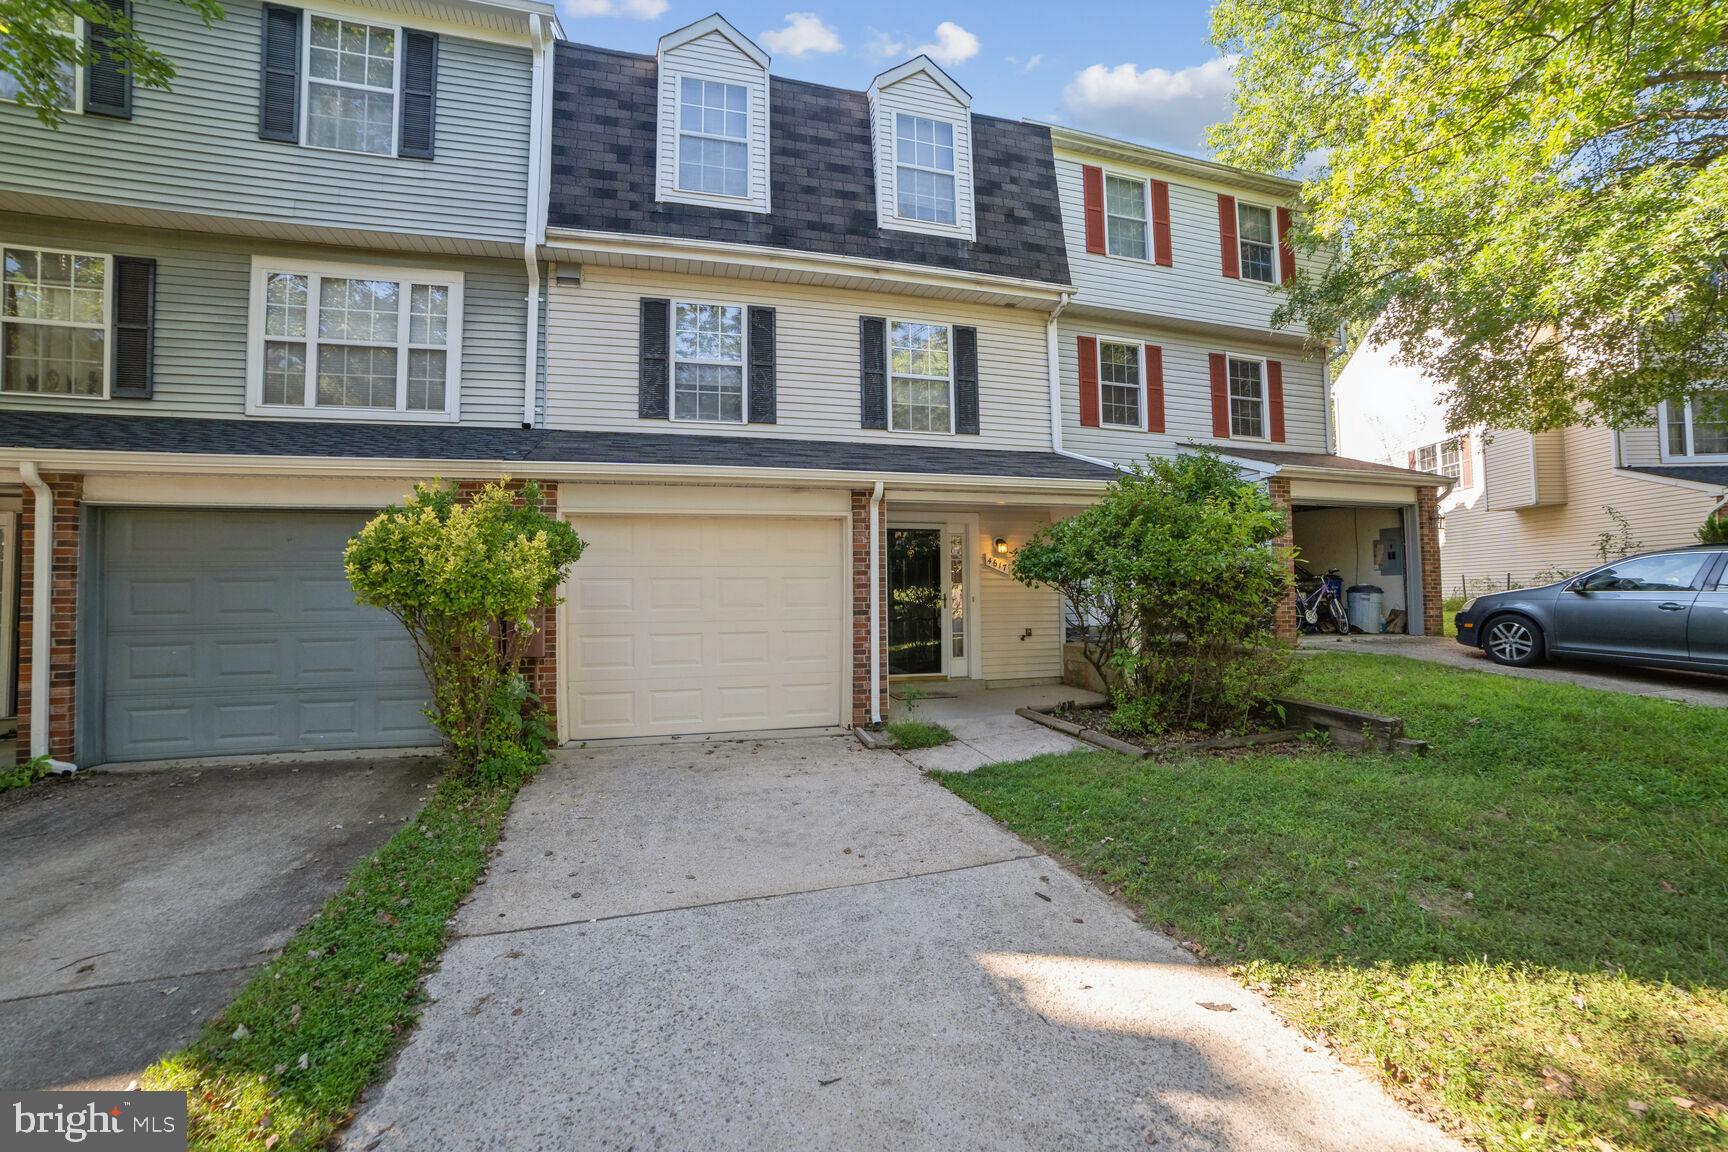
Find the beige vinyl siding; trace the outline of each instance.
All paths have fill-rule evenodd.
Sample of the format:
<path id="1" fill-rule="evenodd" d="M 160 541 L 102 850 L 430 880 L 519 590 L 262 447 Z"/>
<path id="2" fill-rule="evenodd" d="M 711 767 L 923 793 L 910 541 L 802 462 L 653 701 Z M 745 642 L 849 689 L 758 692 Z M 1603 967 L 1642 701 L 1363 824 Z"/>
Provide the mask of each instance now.
<path id="1" fill-rule="evenodd" d="M 258 139 L 261 5 L 253 0 L 225 5 L 227 15 L 207 28 L 189 8 L 166 0 L 143 0 L 134 7 L 137 31 L 179 69 L 171 90 L 136 88 L 131 121 L 69 114 L 57 130 L 45 129 L 28 109 L 0 100 L 0 191 L 254 220 L 520 242 L 525 214 L 532 58 L 528 49 L 465 38 L 440 30 L 438 87 L 433 161 L 322 150 Z M 409 14 L 393 15 L 385 6 L 376 19 L 411 28 L 428 26 Z"/>
<path id="2" fill-rule="evenodd" d="M 1597 537 L 1616 528 L 1603 507 L 1612 506 L 1630 522 L 1633 539 L 1644 549 L 1695 543 L 1695 530 L 1717 501 L 1709 492 L 1614 470 L 1611 430 L 1579 427 L 1553 434 L 1560 441 L 1568 483 L 1565 503 L 1496 511 L 1481 497 L 1445 512 L 1442 535 L 1442 571 L 1445 594 L 1458 593 L 1461 579 L 1470 581 L 1472 593 L 1484 590 L 1474 582 L 1524 583 L 1549 570 L 1576 571 L 1598 564 Z"/>
<path id="3" fill-rule="evenodd" d="M 778 287 L 758 282 L 586 265 L 580 286 L 554 282 L 549 292 L 547 426 L 557 428 L 914 443 L 968 450 L 973 448 L 1049 450 L 1050 441 L 1044 316 L 1029 311 L 840 289 Z M 772 425 L 639 419 L 638 414 L 639 300 L 646 297 L 710 303 L 769 306 L 777 309 L 777 423 Z M 858 321 L 863 315 L 976 326 L 980 375 L 980 436 L 860 429 Z"/>
<path id="4" fill-rule="evenodd" d="M 970 111 L 925 73 L 916 73 L 876 91 L 872 107 L 872 131 L 875 144 L 876 182 L 880 222 L 887 226 L 969 238 L 975 235 L 974 174 L 972 159 Z M 898 214 L 896 178 L 895 115 L 899 112 L 952 123 L 954 131 L 956 206 L 956 224 L 947 226 L 924 221 L 901 221 Z"/>
<path id="5" fill-rule="evenodd" d="M 1121 309 L 1191 321 L 1269 330 L 1272 313 L 1283 298 L 1270 285 L 1223 276 L 1217 194 L 1239 194 L 1226 186 L 1198 186 L 1148 168 L 1110 163 L 1058 152 L 1055 163 L 1072 279 L 1077 290 L 1076 304 Z M 1149 260 L 1093 254 L 1086 252 L 1082 167 L 1090 164 L 1132 179 L 1163 179 L 1169 184 L 1172 244 L 1172 265 L 1163 267 Z M 1243 191 L 1238 197 L 1250 203 L 1273 205 L 1271 198 Z M 1281 332 L 1306 334 L 1305 325 L 1293 324 Z"/>
<path id="6" fill-rule="evenodd" d="M 986 681 L 1060 677 L 1062 668 L 1062 606 L 1059 594 L 1048 588 L 1025 586 L 1010 576 L 980 564 L 979 625 L 982 673 Z M 997 513 L 987 512 L 979 517 L 979 547 L 989 549 L 997 536 L 1006 539 L 1011 555 L 1040 527 L 1049 522 L 1049 516 L 1030 511 L 1005 511 Z M 1032 634 L 1022 639 L 1028 628 Z"/>
<path id="7" fill-rule="evenodd" d="M 1325 451 L 1325 420 L 1320 359 L 1304 359 L 1287 347 L 1252 341 L 1210 342 L 1151 326 L 1094 323 L 1064 318 L 1059 322 L 1058 355 L 1062 379 L 1063 446 L 1070 450 L 1122 463 L 1140 461 L 1148 455 L 1174 455 L 1182 444 L 1207 441 L 1227 451 L 1231 440 L 1213 441 L 1208 355 L 1212 352 L 1279 360 L 1282 366 L 1286 437 L 1283 448 L 1319 452 Z M 1116 341 L 1158 344 L 1163 350 L 1165 433 L 1161 435 L 1113 427 L 1082 428 L 1079 415 L 1078 337 L 1085 335 Z M 1269 442 L 1243 440 L 1238 443 L 1266 446 Z"/>
<path id="8" fill-rule="evenodd" d="M 685 76 L 745 86 L 748 90 L 749 126 L 749 207 L 765 212 L 769 209 L 770 180 L 768 79 L 764 71 L 720 32 L 712 32 L 665 52 L 660 59 L 659 86 L 659 123 L 657 157 L 657 194 L 659 199 L 741 208 L 737 198 L 678 190 L 677 184 L 679 80 Z"/>
<path id="9" fill-rule="evenodd" d="M 1557 505 L 1567 502 L 1568 450 L 1565 430 L 1551 430 L 1535 434 L 1513 429 L 1485 432 L 1484 471 L 1488 505 L 1495 510 L 1506 511 L 1529 507 Z"/>
<path id="10" fill-rule="evenodd" d="M 1636 467 L 1659 466 L 1663 464 L 1660 439 L 1662 432 L 1655 426 L 1622 430 L 1619 434 L 1620 440 L 1621 460 L 1626 466 Z"/>
<path id="11" fill-rule="evenodd" d="M 408 259 L 399 253 L 375 254 L 304 246 L 245 242 L 234 238 L 101 226 L 0 213 L 0 245 L 25 245 L 157 259 L 154 398 L 149 400 L 106 400 L 0 393 L 0 410 L 19 407 L 96 413 L 236 417 L 244 415 L 250 270 L 253 254 L 310 258 L 362 265 L 419 266 L 464 274 L 461 413 L 463 422 L 508 425 L 521 423 L 526 279 L 519 262 L 470 258 Z"/>

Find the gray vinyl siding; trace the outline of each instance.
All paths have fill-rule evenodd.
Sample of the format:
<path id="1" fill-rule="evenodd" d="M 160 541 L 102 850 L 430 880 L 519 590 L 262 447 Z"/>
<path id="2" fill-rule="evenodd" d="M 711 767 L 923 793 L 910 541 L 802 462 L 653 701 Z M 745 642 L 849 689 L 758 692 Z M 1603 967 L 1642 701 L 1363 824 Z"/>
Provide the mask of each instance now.
<path id="1" fill-rule="evenodd" d="M 36 246 L 157 259 L 155 390 L 152 400 L 104 400 L 0 393 L 0 410 L 19 407 L 94 413 L 234 417 L 245 415 L 249 271 L 254 254 L 455 271 L 465 275 L 460 416 L 464 423 L 517 425 L 521 422 L 527 286 L 525 268 L 517 261 L 448 257 L 429 260 L 397 253 L 377 254 L 140 229 L 116 228 L 0 213 L 0 245 Z"/>
<path id="2" fill-rule="evenodd" d="M 1286 439 L 1281 448 L 1313 452 L 1325 452 L 1325 419 L 1319 358 L 1305 359 L 1287 346 L 1247 340 L 1215 342 L 1156 328 L 1064 319 L 1059 324 L 1058 353 L 1062 382 L 1063 446 L 1072 451 L 1121 463 L 1139 462 L 1149 455 L 1175 455 L 1182 444 L 1208 442 L 1228 452 L 1231 440 L 1213 440 L 1208 356 L 1212 352 L 1279 360 L 1282 364 Z M 1158 345 L 1163 349 L 1165 434 L 1156 434 L 1116 427 L 1085 428 L 1079 423 L 1078 337 L 1085 335 L 1111 341 Z M 1240 441 L 1261 448 L 1267 441 Z"/>
<path id="3" fill-rule="evenodd" d="M 0 191 L 284 223 L 520 242 L 525 217 L 531 100 L 530 50 L 440 33 L 435 158 L 429 161 L 321 150 L 258 139 L 261 5 L 253 0 L 226 4 L 227 16 L 206 28 L 187 7 L 164 0 L 140 0 L 133 11 L 140 35 L 175 61 L 178 72 L 171 91 L 137 88 L 130 122 L 89 115 L 67 115 L 58 130 L 45 129 L 30 111 L 0 100 Z M 378 20 L 415 28 L 415 17 L 382 11 Z"/>

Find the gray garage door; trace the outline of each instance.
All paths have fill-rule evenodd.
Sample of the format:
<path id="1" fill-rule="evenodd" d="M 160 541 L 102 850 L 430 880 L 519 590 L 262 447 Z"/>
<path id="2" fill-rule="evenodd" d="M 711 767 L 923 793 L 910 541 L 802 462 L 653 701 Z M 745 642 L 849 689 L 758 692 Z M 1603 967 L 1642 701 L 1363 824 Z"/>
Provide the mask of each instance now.
<path id="1" fill-rule="evenodd" d="M 436 742 L 422 713 L 428 695 L 407 634 L 390 615 L 356 606 L 340 560 L 344 543 L 367 518 L 363 514 L 150 510 L 107 510 L 102 520 L 97 632 L 101 638 L 102 759 L 121 760 L 332 748 L 339 749 L 430 744 Z"/>

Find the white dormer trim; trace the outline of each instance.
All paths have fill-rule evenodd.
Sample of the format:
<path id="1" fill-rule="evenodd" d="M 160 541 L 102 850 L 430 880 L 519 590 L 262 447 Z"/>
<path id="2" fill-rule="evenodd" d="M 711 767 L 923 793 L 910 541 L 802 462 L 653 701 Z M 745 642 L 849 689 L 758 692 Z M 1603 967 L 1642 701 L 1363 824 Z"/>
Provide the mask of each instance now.
<path id="1" fill-rule="evenodd" d="M 771 211 L 769 55 L 717 13 L 660 37 L 657 50 L 658 80 L 656 151 L 656 200 L 763 213 Z M 686 79 L 742 87 L 746 93 L 747 132 L 744 139 L 746 180 L 744 195 L 680 187 L 680 159 L 686 140 L 680 124 L 681 88 Z"/>
<path id="2" fill-rule="evenodd" d="M 921 55 L 876 76 L 868 89 L 874 159 L 879 228 L 976 240 L 976 213 L 972 140 L 971 95 L 927 56 Z M 951 128 L 954 153 L 955 221 L 946 223 L 901 216 L 899 208 L 900 167 L 896 153 L 897 117 L 914 116 Z"/>

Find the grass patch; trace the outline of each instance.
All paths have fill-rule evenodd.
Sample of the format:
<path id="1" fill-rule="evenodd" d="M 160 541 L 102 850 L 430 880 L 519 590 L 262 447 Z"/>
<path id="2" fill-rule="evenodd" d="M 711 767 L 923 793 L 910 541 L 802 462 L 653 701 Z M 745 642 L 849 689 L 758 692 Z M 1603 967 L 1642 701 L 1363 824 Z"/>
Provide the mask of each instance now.
<path id="1" fill-rule="evenodd" d="M 1377 1071 L 1390 1090 L 1496 1149 L 1667 1152 L 1728 1145 L 1728 710 L 1454 669 L 1399 657 L 1318 652 L 1304 660 L 1297 695 L 1405 718 L 1411 735 L 1432 742 L 1432 754 L 1420 762 L 1319 750 L 1297 758 L 1257 755 L 1156 764 L 1099 753 L 1072 753 L 938 777 L 946 786 L 1026 837 L 1046 846 L 1260 988 L 1288 1020 Z"/>
<path id="2" fill-rule="evenodd" d="M 953 741 L 954 735 L 940 724 L 910 720 L 886 724 L 887 729 L 901 748 L 910 750 L 938 746 Z"/>
<path id="3" fill-rule="evenodd" d="M 255 975 L 191 1046 L 158 1061 L 142 1078 L 143 1088 L 188 1092 L 190 1147 L 198 1150 L 321 1149 L 346 1118 L 360 1092 L 381 1071 L 415 1023 L 421 1002 L 420 975 L 442 952 L 449 918 L 481 873 L 524 775 L 501 782 L 469 785 L 446 777 L 416 817 L 351 874 L 346 885 L 287 943 L 281 956 Z"/>
<path id="4" fill-rule="evenodd" d="M 50 775 L 49 756 L 38 756 L 4 771 L 0 771 L 0 793 L 26 787 Z"/>

